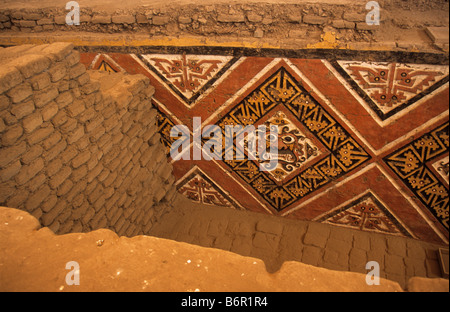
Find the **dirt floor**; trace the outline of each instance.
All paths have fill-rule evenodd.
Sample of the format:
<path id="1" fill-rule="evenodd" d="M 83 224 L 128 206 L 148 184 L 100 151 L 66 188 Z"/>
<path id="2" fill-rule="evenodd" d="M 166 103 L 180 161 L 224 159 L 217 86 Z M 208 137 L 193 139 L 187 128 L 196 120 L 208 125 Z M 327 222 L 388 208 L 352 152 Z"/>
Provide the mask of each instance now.
<path id="1" fill-rule="evenodd" d="M 47 228 L 40 228 L 38 221 L 27 213 L 19 210 L 0 207 L 0 291 L 48 291 L 52 292 L 69 291 L 173 291 L 192 292 L 203 291 L 222 292 L 234 291 L 245 292 L 249 291 L 264 292 L 301 291 L 306 292 L 315 291 L 402 292 L 402 288 L 395 282 L 380 278 L 380 285 L 367 285 L 365 274 L 333 271 L 296 262 L 286 262 L 279 271 L 273 274 L 267 272 L 262 261 L 254 258 L 240 256 L 230 252 L 208 248 L 147 236 L 137 236 L 132 238 L 120 237 L 108 230 L 100 230 L 83 234 L 77 233 L 62 235 L 55 235 Z M 448 281 L 439 279 L 416 279 L 410 282 L 410 291 L 448 291 Z M 70 284 L 79 281 L 79 285 Z"/>

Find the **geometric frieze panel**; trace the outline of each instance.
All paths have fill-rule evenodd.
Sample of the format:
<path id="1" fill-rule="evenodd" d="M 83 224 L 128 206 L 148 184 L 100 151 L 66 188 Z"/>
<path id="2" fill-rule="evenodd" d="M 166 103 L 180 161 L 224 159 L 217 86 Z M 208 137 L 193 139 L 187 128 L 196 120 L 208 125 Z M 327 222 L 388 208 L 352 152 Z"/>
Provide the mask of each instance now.
<path id="1" fill-rule="evenodd" d="M 179 193 L 199 203 L 244 209 L 305 220 L 311 220 L 369 231 L 407 236 L 437 242 L 448 242 L 448 76 L 449 72 L 448 59 L 426 54 L 393 53 L 358 51 L 355 61 L 338 49 L 331 53 L 314 51 L 288 54 L 274 51 L 212 47 L 139 47 L 139 54 L 117 52 L 118 47 L 109 53 L 107 47 L 102 48 L 102 53 L 90 52 L 81 53 L 81 60 L 87 68 L 146 75 L 155 89 L 152 103 L 157 109 L 157 127 L 173 167 Z M 277 160 L 274 171 L 260 170 L 266 161 L 260 157 L 249 157 L 255 151 L 249 148 L 250 136 L 244 137 L 243 159 L 225 158 L 226 144 L 217 160 L 171 159 L 170 154 L 171 145 L 180 138 L 170 137 L 170 130 L 177 125 L 186 126 L 191 137 L 188 145 L 193 156 L 193 119 L 201 118 L 201 127 L 216 125 L 225 139 L 227 125 L 278 128 L 277 153 L 270 154 Z M 203 147 L 212 138 L 202 137 Z M 236 146 L 232 144 L 232 153 L 236 156 Z"/>
<path id="2" fill-rule="evenodd" d="M 392 116 L 414 104 L 426 95 L 432 92 L 448 82 L 448 66 L 415 64 L 368 62 L 338 61 L 333 64 L 341 74 L 364 100 L 368 107 L 376 113 L 382 121 Z"/>
<path id="3" fill-rule="evenodd" d="M 201 55 L 188 55 L 184 54 L 180 55 L 160 54 L 146 54 L 141 56 L 142 59 L 155 74 L 174 92 L 184 100 L 186 104 L 190 105 L 196 101 L 207 89 L 211 88 L 214 84 L 239 58 L 227 56 Z"/>
<path id="4" fill-rule="evenodd" d="M 226 207 L 240 209 L 239 206 L 233 198 L 228 194 L 227 194 L 209 178 L 206 174 L 196 167 L 183 179 L 178 182 L 177 187 L 179 192 L 195 202 L 203 204 Z"/>
<path id="5" fill-rule="evenodd" d="M 385 161 L 389 166 L 408 187 L 422 202 L 444 227 L 448 229 L 449 224 L 449 200 L 448 187 L 442 182 L 428 165 L 428 162 L 439 157 L 447 152 L 449 147 L 449 123 L 446 122 L 433 130 L 424 134 L 415 140 L 407 144 L 384 158 Z M 442 161 L 442 171 L 445 172 L 445 163 Z"/>

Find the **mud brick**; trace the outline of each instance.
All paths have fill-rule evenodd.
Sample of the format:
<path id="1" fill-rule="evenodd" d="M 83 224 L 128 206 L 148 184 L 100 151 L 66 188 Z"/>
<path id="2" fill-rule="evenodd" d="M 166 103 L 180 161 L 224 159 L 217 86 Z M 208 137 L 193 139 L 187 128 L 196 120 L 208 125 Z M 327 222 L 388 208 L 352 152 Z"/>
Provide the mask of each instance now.
<path id="1" fill-rule="evenodd" d="M 13 105 L 12 109 L 11 110 L 11 114 L 13 114 L 17 119 L 21 119 L 26 116 L 27 116 L 33 112 L 35 108 L 34 109 L 34 105 L 33 101 L 29 101 L 22 103 Z"/>
<path id="2" fill-rule="evenodd" d="M 425 259 L 409 258 L 405 258 L 404 261 L 405 261 L 406 269 L 406 274 L 408 277 L 417 276 L 427 277 L 426 270 L 425 263 Z"/>
<path id="3" fill-rule="evenodd" d="M 168 16 L 153 16 L 152 21 L 153 25 L 162 26 L 168 24 L 170 20 L 170 17 Z"/>
<path id="4" fill-rule="evenodd" d="M 161 164 L 159 163 L 162 163 L 160 162 L 167 163 L 167 159 L 165 157 L 165 149 L 162 147 L 163 146 L 158 144 L 157 147 L 157 149 L 155 157 L 155 163 Z"/>
<path id="5" fill-rule="evenodd" d="M 74 199 L 73 198 L 84 191 L 87 185 L 87 183 L 85 180 L 81 180 L 76 183 L 74 183 L 74 185 L 70 191 L 66 194 L 65 199 L 70 202 Z"/>
<path id="6" fill-rule="evenodd" d="M 42 72 L 48 68 L 51 62 L 46 56 L 33 54 L 28 54 L 19 57 L 9 63 L 11 65 L 17 68 L 22 74 L 25 78 L 29 78 L 37 74 Z"/>
<path id="7" fill-rule="evenodd" d="M 406 257 L 406 242 L 405 240 L 398 237 L 388 237 L 387 240 L 388 253 L 390 254 L 397 255 L 401 257 Z"/>
<path id="8" fill-rule="evenodd" d="M 106 131 L 109 131 L 119 123 L 119 119 L 118 119 L 117 115 L 114 115 L 108 119 L 104 121 L 103 125 L 104 125 Z"/>
<path id="9" fill-rule="evenodd" d="M 47 164 L 46 168 L 47 174 L 50 178 L 51 177 L 55 174 L 62 168 L 63 164 L 60 158 L 54 160 L 48 164 Z"/>
<path id="10" fill-rule="evenodd" d="M 13 208 L 18 207 L 16 208 L 21 207 L 28 198 L 30 196 L 30 192 L 26 190 L 21 190 L 21 191 L 15 194 L 11 197 L 10 197 L 6 203 L 6 206 L 9 207 Z"/>
<path id="11" fill-rule="evenodd" d="M 59 110 L 57 114 L 53 117 L 51 121 L 55 127 L 58 127 L 62 125 L 67 122 L 68 118 L 66 113 L 64 111 L 60 110 Z"/>
<path id="12" fill-rule="evenodd" d="M 90 81 L 90 77 L 88 73 L 86 72 L 77 78 L 77 80 L 80 86 L 83 86 L 83 90 L 85 87 Z M 89 94 L 91 93 L 82 92 L 85 94 Z"/>
<path id="13" fill-rule="evenodd" d="M 44 201 L 40 208 L 41 208 L 44 213 L 48 212 L 53 208 L 54 208 L 57 203 L 58 199 L 59 198 L 55 195 L 49 195 Z"/>
<path id="14" fill-rule="evenodd" d="M 33 89 L 34 90 L 38 90 L 36 91 L 42 90 L 50 85 L 51 83 L 50 77 L 48 73 L 46 72 L 44 72 L 30 79 L 30 83 Z"/>
<path id="15" fill-rule="evenodd" d="M 62 140 L 50 150 L 44 153 L 44 157 L 46 160 L 48 162 L 52 160 L 59 155 L 66 149 L 67 145 L 68 144 L 64 141 L 66 140 Z"/>
<path id="16" fill-rule="evenodd" d="M 17 86 L 11 89 L 7 94 L 11 99 L 13 103 L 17 103 L 21 102 L 26 99 L 32 95 L 32 89 L 30 85 L 31 84 L 25 83 Z"/>
<path id="17" fill-rule="evenodd" d="M 245 16 L 242 14 L 219 14 L 217 18 L 217 21 L 227 23 L 241 23 L 245 22 Z"/>
<path id="18" fill-rule="evenodd" d="M 74 185 L 72 181 L 67 179 L 58 187 L 57 191 L 57 195 L 59 196 L 63 196 L 69 192 L 73 187 L 73 185 Z"/>
<path id="19" fill-rule="evenodd" d="M 139 132 L 140 131 L 142 130 L 140 125 L 139 124 L 135 124 L 125 133 L 131 138 L 133 138 L 137 136 Z"/>
<path id="20" fill-rule="evenodd" d="M 189 24 L 193 21 L 192 20 L 190 17 L 186 16 L 179 16 L 178 18 L 178 22 L 181 24 Z"/>
<path id="21" fill-rule="evenodd" d="M 100 162 L 95 168 L 88 172 L 87 177 L 87 179 L 88 183 L 92 182 L 102 171 L 104 167 L 103 166 Z"/>
<path id="22" fill-rule="evenodd" d="M 70 167 L 66 166 L 64 166 L 61 170 L 50 179 L 49 184 L 52 189 L 56 189 L 57 188 L 69 177 L 72 172 L 72 170 Z"/>
<path id="23" fill-rule="evenodd" d="M 54 117 L 58 112 L 59 109 L 57 104 L 54 102 L 52 102 L 44 107 L 41 112 L 44 121 L 48 121 Z"/>
<path id="24" fill-rule="evenodd" d="M 96 118 L 90 121 L 86 124 L 86 132 L 91 133 L 92 131 L 95 132 L 95 129 L 98 127 L 103 123 L 104 119 L 102 115 L 97 115 Z"/>
<path id="25" fill-rule="evenodd" d="M 154 136 L 158 129 L 159 128 L 155 125 L 152 126 L 146 130 L 142 136 L 142 138 L 144 141 L 148 141 Z"/>
<path id="26" fill-rule="evenodd" d="M 59 107 L 61 109 L 73 102 L 73 97 L 70 91 L 67 91 L 60 94 L 59 95 L 55 100 Z"/>
<path id="27" fill-rule="evenodd" d="M 41 114 L 36 112 L 30 115 L 23 120 L 23 127 L 25 131 L 25 132 L 30 133 L 34 131 L 37 128 L 42 125 L 43 121 Z"/>
<path id="28" fill-rule="evenodd" d="M 42 107 L 52 101 L 59 96 L 59 93 L 57 88 L 53 86 L 51 86 L 35 94 L 34 97 L 35 106 L 38 107 Z"/>
<path id="29" fill-rule="evenodd" d="M 23 164 L 27 165 L 29 164 L 39 156 L 42 155 L 43 149 L 41 146 L 37 145 L 33 145 L 28 149 L 26 153 L 23 154 L 21 160 Z"/>
<path id="30" fill-rule="evenodd" d="M 356 23 L 343 20 L 333 20 L 332 25 L 334 28 L 343 29 L 353 29 L 355 28 L 355 24 Z"/>
<path id="31" fill-rule="evenodd" d="M 365 273 L 366 271 L 365 267 L 367 262 L 368 262 L 367 257 L 367 253 L 365 250 L 357 248 L 352 248 L 349 254 L 349 262 L 350 270 L 362 273 Z"/>
<path id="32" fill-rule="evenodd" d="M 112 19 L 110 15 L 94 15 L 91 20 L 92 23 L 97 24 L 110 24 L 112 21 Z"/>
<path id="33" fill-rule="evenodd" d="M 84 165 L 78 168 L 73 170 L 71 178 L 75 183 L 82 179 L 87 175 L 88 171 L 87 167 L 88 166 Z"/>
<path id="34" fill-rule="evenodd" d="M 6 15 L 4 14 L 0 14 L 0 22 L 9 22 L 10 18 Z"/>
<path id="35" fill-rule="evenodd" d="M 63 212 L 65 207 L 66 207 L 66 203 L 63 201 L 59 201 L 49 212 L 44 214 L 41 219 L 44 226 L 48 226 L 52 224 L 58 216 L 60 214 Z M 58 221 L 58 227 L 56 228 L 59 228 L 59 223 Z"/>
<path id="36" fill-rule="evenodd" d="M 299 13 L 290 13 L 292 14 L 288 14 L 287 17 L 288 22 L 295 23 L 301 23 L 302 21 L 302 15 Z"/>
<path id="37" fill-rule="evenodd" d="M 0 95 L 0 111 L 7 110 L 10 105 L 11 102 L 9 98 L 5 95 Z"/>
<path id="38" fill-rule="evenodd" d="M 33 161 L 30 165 L 24 166 L 20 172 L 16 177 L 15 179 L 18 185 L 22 185 L 26 183 L 33 178 L 40 172 L 44 169 L 44 162 L 42 158 L 38 158 L 37 160 Z"/>
<path id="39" fill-rule="evenodd" d="M 65 59 L 66 64 L 70 66 L 72 66 L 76 64 L 80 61 L 80 52 L 72 49 Z"/>
<path id="40" fill-rule="evenodd" d="M 85 67 L 82 63 L 78 63 L 78 64 L 74 66 L 69 69 L 69 77 L 72 79 L 76 78 L 85 73 L 86 72 L 86 68 Z"/>
<path id="41" fill-rule="evenodd" d="M 83 137 L 85 133 L 84 130 L 84 126 L 81 125 L 73 131 L 67 138 L 67 142 L 68 144 L 72 144 L 76 142 Z"/>
<path id="42" fill-rule="evenodd" d="M 161 135 L 158 131 L 149 141 L 148 139 L 148 144 L 153 146 L 154 145 L 160 141 L 161 139 Z"/>
<path id="43" fill-rule="evenodd" d="M 28 136 L 27 140 L 30 145 L 33 145 L 38 143 L 50 136 L 53 132 L 54 131 L 54 127 L 50 124 L 35 131 L 31 134 Z"/>
<path id="44" fill-rule="evenodd" d="M 118 173 L 114 171 L 115 172 L 111 172 L 107 178 L 103 181 L 103 185 L 106 187 L 108 187 L 112 185 L 112 184 L 116 179 L 118 175 Z"/>
<path id="45" fill-rule="evenodd" d="M 37 25 L 49 25 L 53 24 L 53 18 L 42 18 L 38 20 L 37 21 Z"/>
<path id="46" fill-rule="evenodd" d="M 308 225 L 308 229 L 304 238 L 304 243 L 308 245 L 312 245 L 317 247 L 324 248 L 328 238 L 330 232 L 329 228 L 315 223 L 311 223 Z"/>
<path id="47" fill-rule="evenodd" d="M 252 13 L 248 14 L 247 17 L 248 21 L 254 23 L 258 23 L 262 21 L 263 19 L 264 18 L 260 15 Z"/>
<path id="48" fill-rule="evenodd" d="M 372 236 L 370 237 L 371 245 L 370 251 L 381 254 L 384 254 L 386 251 L 387 246 L 386 245 L 386 241 L 385 237 L 376 235 L 378 236 Z"/>
<path id="49" fill-rule="evenodd" d="M 318 263 L 321 258 L 321 249 L 317 247 L 313 246 L 305 246 L 303 250 L 301 262 L 312 265 L 317 266 Z"/>
<path id="50" fill-rule="evenodd" d="M 51 191 L 49 187 L 50 186 L 44 185 L 42 187 L 37 190 L 34 194 L 29 197 L 25 204 L 25 208 L 29 211 L 31 211 L 37 208 L 51 192 Z"/>
<path id="51" fill-rule="evenodd" d="M 72 102 L 74 103 L 69 104 L 66 108 L 67 111 L 69 116 L 71 117 L 75 117 L 84 112 L 86 108 L 83 100 L 79 100 L 77 99 Z"/>
<path id="52" fill-rule="evenodd" d="M 3 182 L 10 180 L 12 178 L 18 174 L 22 167 L 22 166 L 19 160 L 18 160 L 16 161 L 15 161 L 7 167 L 1 170 L 0 171 L 0 181 Z"/>
<path id="53" fill-rule="evenodd" d="M 303 17 L 303 23 L 317 25 L 322 25 L 326 23 L 327 23 L 328 19 L 329 18 L 318 16 L 311 15 L 307 15 Z"/>
<path id="54" fill-rule="evenodd" d="M 98 91 L 100 88 L 100 83 L 98 82 L 92 82 L 84 85 L 81 89 L 82 93 L 86 95 L 92 94 L 94 92 Z"/>
<path id="55" fill-rule="evenodd" d="M 78 119 L 79 121 L 84 123 L 85 122 L 91 120 L 96 116 L 96 112 L 95 112 L 94 108 L 90 107 L 86 107 L 88 108 L 78 116 Z"/>
<path id="56" fill-rule="evenodd" d="M 281 235 L 283 230 L 283 223 L 281 222 L 276 222 L 268 220 L 260 220 L 256 225 L 256 227 L 257 231 L 266 232 L 264 233 L 269 233 L 277 235 Z"/>
<path id="57" fill-rule="evenodd" d="M 53 31 L 55 27 L 54 26 L 53 24 L 48 24 L 50 25 L 42 25 L 43 32 L 44 31 Z"/>
<path id="58" fill-rule="evenodd" d="M 412 240 L 407 240 L 406 245 L 407 243 L 407 257 L 417 259 L 422 259 L 422 260 L 426 258 L 426 253 L 424 248 L 419 242 Z"/>
<path id="59" fill-rule="evenodd" d="M 351 246 L 352 245 L 353 239 L 353 232 L 347 229 L 337 228 L 338 227 L 333 227 L 332 229 L 331 227 L 330 238 L 347 242 L 349 242 Z"/>
<path id="60" fill-rule="evenodd" d="M 100 173 L 98 177 L 97 177 L 99 182 L 103 182 L 109 175 L 110 174 L 110 170 L 108 169 L 103 169 L 101 173 Z M 105 197 L 108 198 L 110 197 Z"/>
<path id="61" fill-rule="evenodd" d="M 67 121 L 62 125 L 59 127 L 61 132 L 65 134 L 69 133 L 75 130 L 78 124 L 77 120 L 75 118 L 67 117 Z"/>
<path id="62" fill-rule="evenodd" d="M 14 145 L 21 136 L 22 136 L 23 132 L 23 128 L 18 125 L 14 125 L 16 126 L 9 127 L 4 133 L 1 137 L 1 140 L 0 140 L 2 147 Z"/>
<path id="63" fill-rule="evenodd" d="M 35 21 L 39 20 L 44 17 L 43 16 L 41 13 L 33 13 L 23 12 L 22 18 L 25 20 L 31 20 Z"/>
<path id="64" fill-rule="evenodd" d="M 391 273 L 403 275 L 405 274 L 405 264 L 402 257 L 396 255 L 392 255 L 386 254 L 385 257 L 385 272 L 387 273 Z"/>
<path id="65" fill-rule="evenodd" d="M 62 63 L 58 63 L 50 68 L 48 71 L 49 75 L 50 73 L 51 81 L 53 82 L 57 82 L 64 78 L 67 74 L 67 70 L 66 66 Z"/>
<path id="66" fill-rule="evenodd" d="M 51 54 L 52 58 L 57 60 L 58 61 L 62 60 L 63 59 L 72 52 L 74 47 L 73 43 L 69 42 L 55 42 L 45 47 L 42 51 L 42 53 L 49 54 Z"/>
<path id="67" fill-rule="evenodd" d="M 343 16 L 344 20 L 352 22 L 365 22 L 366 18 L 366 14 L 357 13 L 349 12 L 345 12 Z"/>
<path id="68" fill-rule="evenodd" d="M 130 14 L 126 15 L 118 15 L 112 16 L 112 23 L 121 24 L 132 24 L 136 22 L 135 16 Z"/>
<path id="69" fill-rule="evenodd" d="M 72 161 L 72 166 L 75 168 L 77 168 L 86 163 L 90 159 L 91 155 L 90 151 L 85 151 L 75 157 Z"/>
<path id="70" fill-rule="evenodd" d="M 362 233 L 358 233 L 360 234 L 354 236 L 353 245 L 353 247 L 365 250 L 365 251 L 369 251 L 370 249 L 370 239 L 368 235 L 362 235 Z"/>
<path id="71" fill-rule="evenodd" d="M 19 120 L 8 111 L 6 110 L 3 111 L 0 111 L 0 118 L 2 118 L 4 122 L 7 126 L 10 126 L 16 124 L 18 121 Z"/>

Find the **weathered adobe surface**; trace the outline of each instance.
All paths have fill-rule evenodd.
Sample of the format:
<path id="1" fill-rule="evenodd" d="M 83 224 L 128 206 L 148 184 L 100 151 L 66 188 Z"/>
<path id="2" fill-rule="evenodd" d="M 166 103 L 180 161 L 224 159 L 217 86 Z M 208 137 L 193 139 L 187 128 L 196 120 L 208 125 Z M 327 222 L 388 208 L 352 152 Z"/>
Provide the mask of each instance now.
<path id="1" fill-rule="evenodd" d="M 241 292 L 254 291 L 258 292 L 307 291 L 400 292 L 404 290 L 397 283 L 382 278 L 379 285 L 367 285 L 365 274 L 334 271 L 292 261 L 284 263 L 280 270 L 272 274 L 266 272 L 263 261 L 250 257 L 245 257 L 226 251 L 198 246 L 147 236 L 137 236 L 132 238 L 120 237 L 108 230 L 98 230 L 83 234 L 56 235 L 47 228 L 41 228 L 39 222 L 29 214 L 23 211 L 0 206 L 0 291 L 183 291 L 234 291 Z M 412 278 L 408 284 L 408 291 L 448 291 L 448 280 L 438 279 Z M 65 281 L 69 270 L 65 268 L 68 261 L 77 261 L 80 267 L 80 285 L 67 285 Z"/>
<path id="2" fill-rule="evenodd" d="M 366 16 L 369 11 L 365 7 L 366 1 L 355 2 L 343 1 L 320 1 L 315 4 L 307 1 L 287 2 L 270 1 L 260 2 L 242 0 L 231 4 L 218 1 L 178 1 L 165 4 L 160 1 L 128 1 L 124 4 L 103 4 L 93 1 L 80 1 L 80 26 L 68 26 L 65 19 L 68 12 L 62 5 L 49 1 L 39 7 L 33 2 L 25 4 L 7 2 L 0 7 L 0 30 L 3 35 L 22 33 L 19 36 L 46 33 L 60 35 L 69 32 L 83 34 L 95 33 L 128 34 L 145 34 L 151 38 L 161 36 L 176 38 L 192 36 L 200 38 L 259 39 L 271 44 L 279 44 L 282 40 L 302 42 L 306 41 L 305 45 L 321 48 L 340 47 L 345 48 L 348 44 L 361 43 L 381 44 L 391 49 L 448 51 L 448 42 L 439 42 L 427 35 L 426 27 L 436 27 L 448 30 L 448 2 L 436 1 L 379 1 L 381 22 L 379 26 L 367 25 Z"/>
<path id="3" fill-rule="evenodd" d="M 122 235 L 132 236 L 146 233 L 169 206 L 176 192 L 171 165 L 167 162 L 156 124 L 156 112 L 150 101 L 154 91 L 144 75 L 104 74 L 86 71 L 85 66 L 79 62 L 80 56 L 71 43 L 56 43 L 49 45 L 26 45 L 0 49 L 0 205 L 22 209 L 29 212 L 56 233 L 88 231 L 107 227 Z"/>

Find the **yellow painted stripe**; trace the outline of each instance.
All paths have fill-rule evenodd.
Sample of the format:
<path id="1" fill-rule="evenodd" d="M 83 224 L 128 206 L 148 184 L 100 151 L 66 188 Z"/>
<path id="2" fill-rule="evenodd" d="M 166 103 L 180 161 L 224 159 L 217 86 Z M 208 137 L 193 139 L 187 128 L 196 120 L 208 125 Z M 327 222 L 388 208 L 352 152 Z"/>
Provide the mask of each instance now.
<path id="1" fill-rule="evenodd" d="M 186 47 L 195 46 L 264 49 L 341 49 L 365 51 L 392 51 L 396 50 L 396 46 L 394 42 L 379 43 L 372 44 L 368 43 L 341 43 L 334 35 L 327 33 L 323 33 L 321 42 L 313 42 L 305 40 L 282 39 L 278 40 L 270 39 L 245 38 L 239 39 L 234 38 L 186 37 L 175 38 L 173 37 L 153 37 L 149 38 L 149 35 L 132 34 L 128 35 L 118 34 L 102 34 L 82 33 L 72 34 L 72 33 L 52 35 L 51 33 L 44 33 L 42 34 L 0 34 L 0 45 L 44 44 L 61 41 L 74 43 L 77 46 L 111 46 L 115 47 L 126 46 L 132 47 L 151 46 Z M 439 52 L 435 50 L 422 51 L 412 50 L 408 52 Z"/>

